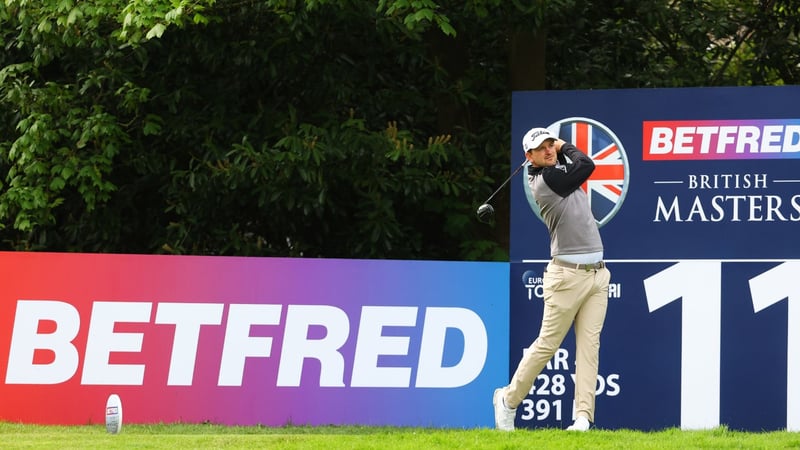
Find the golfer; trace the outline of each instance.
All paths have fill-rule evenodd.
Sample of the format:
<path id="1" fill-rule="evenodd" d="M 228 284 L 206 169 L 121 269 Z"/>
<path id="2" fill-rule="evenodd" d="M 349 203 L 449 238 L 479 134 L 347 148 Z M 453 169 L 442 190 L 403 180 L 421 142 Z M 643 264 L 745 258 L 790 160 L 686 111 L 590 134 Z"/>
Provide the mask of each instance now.
<path id="1" fill-rule="evenodd" d="M 567 430 L 587 431 L 594 421 L 596 380 L 598 372 L 600 336 L 606 315 L 610 274 L 603 261 L 603 246 L 597 225 L 589 206 L 587 195 L 581 188 L 594 170 L 594 161 L 573 145 L 558 138 L 544 128 L 532 128 L 523 137 L 523 147 L 528 163 L 528 185 L 540 209 L 542 218 L 549 231 L 551 259 L 546 268 L 543 279 L 544 295 L 544 309 L 538 337 L 524 353 L 509 385 L 496 389 L 493 396 L 496 429 L 513 431 L 516 409 L 529 392 L 536 378 L 558 349 L 570 327 L 574 324 L 576 342 L 575 421 Z"/>

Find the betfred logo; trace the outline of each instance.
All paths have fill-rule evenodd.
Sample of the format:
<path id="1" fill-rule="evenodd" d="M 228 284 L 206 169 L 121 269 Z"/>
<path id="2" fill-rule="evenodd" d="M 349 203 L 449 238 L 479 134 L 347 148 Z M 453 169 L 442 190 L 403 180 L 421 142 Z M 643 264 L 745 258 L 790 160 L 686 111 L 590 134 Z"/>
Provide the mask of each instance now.
<path id="1" fill-rule="evenodd" d="M 332 305 L 300 305 L 94 301 L 90 317 L 82 316 L 76 307 L 62 300 L 18 300 L 9 348 L 5 384 L 62 384 L 79 374 L 81 385 L 144 385 L 146 368 L 154 369 L 165 362 L 164 352 L 170 356 L 165 379 L 151 380 L 171 386 L 192 386 L 199 357 L 218 361 L 218 386 L 243 386 L 248 361 L 278 360 L 276 387 L 300 387 L 306 360 L 316 360 L 320 366 L 318 387 L 421 388 L 455 388 L 469 384 L 482 372 L 488 353 L 488 332 L 480 316 L 472 310 L 460 307 L 362 306 L 358 316 L 350 318 L 344 310 Z M 460 333 L 460 355 L 454 365 L 445 362 L 447 336 Z M 414 366 L 386 366 L 386 357 L 395 359 L 417 357 Z M 383 334 L 387 326 L 406 329 L 407 336 Z M 158 338 L 162 326 L 175 330 L 171 341 Z M 251 336 L 251 329 L 265 327 L 273 332 L 267 336 Z M 221 327 L 222 342 L 215 342 L 208 332 Z M 418 347 L 412 349 L 412 330 L 420 327 Z M 353 356 L 343 350 L 348 341 L 356 341 Z M 84 349 L 77 345 L 78 340 L 86 342 Z M 313 335 L 323 328 L 322 338 Z M 162 353 L 156 354 L 144 348 L 156 349 Z"/>
<path id="2" fill-rule="evenodd" d="M 783 120 L 709 120 L 687 121 L 643 121 L 643 160 L 727 160 L 750 159 L 785 159 L 800 158 L 800 119 L 787 119 Z"/>

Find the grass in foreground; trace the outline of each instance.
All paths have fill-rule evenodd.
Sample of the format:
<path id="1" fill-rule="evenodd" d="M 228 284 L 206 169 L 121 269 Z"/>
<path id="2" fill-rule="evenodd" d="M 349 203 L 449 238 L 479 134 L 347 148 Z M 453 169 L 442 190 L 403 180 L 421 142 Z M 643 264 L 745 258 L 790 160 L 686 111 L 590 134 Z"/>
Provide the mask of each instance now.
<path id="1" fill-rule="evenodd" d="M 0 423 L 0 440 L 3 448 L 41 448 L 56 449 L 117 448 L 162 449 L 235 448 L 326 449 L 461 449 L 509 449 L 532 448 L 565 449 L 701 449 L 709 448 L 776 449 L 800 448 L 800 433 L 780 432 L 748 433 L 728 430 L 724 427 L 706 431 L 684 431 L 674 429 L 652 432 L 625 430 L 592 430 L 586 433 L 575 433 L 557 429 L 518 430 L 510 434 L 490 429 L 445 429 L 343 426 L 310 427 L 302 426 L 268 427 L 247 427 L 211 425 L 170 424 L 148 425 L 125 425 L 119 435 L 107 434 L 104 425 L 64 426 L 52 426 Z"/>

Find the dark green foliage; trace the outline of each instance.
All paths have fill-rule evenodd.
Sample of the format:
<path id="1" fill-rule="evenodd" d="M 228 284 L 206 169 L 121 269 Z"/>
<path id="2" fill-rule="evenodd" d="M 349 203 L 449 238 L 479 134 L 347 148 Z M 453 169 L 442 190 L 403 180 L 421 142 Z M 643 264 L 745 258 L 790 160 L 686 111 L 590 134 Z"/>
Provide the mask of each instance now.
<path id="1" fill-rule="evenodd" d="M 799 8 L 794 2 L 518 1 L 396 1 L 186 0 L 115 0 L 27 2 L 8 0 L 0 4 L 0 228 L 0 248 L 57 251 L 421 259 L 498 260 L 507 259 L 507 193 L 496 197 L 497 225 L 488 226 L 475 221 L 475 209 L 508 174 L 510 106 L 509 44 L 518 33 L 547 33 L 546 86 L 551 89 L 768 84 L 797 83 Z"/>

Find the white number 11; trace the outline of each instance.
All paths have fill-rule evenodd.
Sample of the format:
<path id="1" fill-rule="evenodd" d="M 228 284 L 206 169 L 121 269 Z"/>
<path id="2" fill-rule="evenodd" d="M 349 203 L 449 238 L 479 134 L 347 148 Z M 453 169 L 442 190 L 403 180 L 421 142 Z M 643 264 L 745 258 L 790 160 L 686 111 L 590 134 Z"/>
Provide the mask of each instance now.
<path id="1" fill-rule="evenodd" d="M 800 285 L 796 279 L 800 273 L 800 261 L 789 261 L 781 264 L 768 271 L 749 280 L 752 299 L 755 312 L 758 312 L 786 298 L 788 302 L 787 323 L 788 328 L 787 345 L 787 431 L 800 431 Z"/>
<path id="2" fill-rule="evenodd" d="M 721 268 L 721 261 L 698 261 L 682 261 L 644 280 L 644 285 L 649 311 L 652 312 L 682 298 L 681 373 L 681 429 L 705 429 L 719 426 L 720 414 Z M 800 273 L 800 261 L 788 261 L 749 280 L 754 312 L 758 312 L 787 298 L 788 302 L 787 383 L 787 431 L 800 431 L 800 284 L 794 280 Z"/>
<path id="3" fill-rule="evenodd" d="M 681 374 L 681 429 L 705 429 L 719 426 L 720 385 L 721 275 L 721 261 L 685 261 L 674 265 L 644 280 L 645 291 L 650 313 L 682 297 Z"/>

